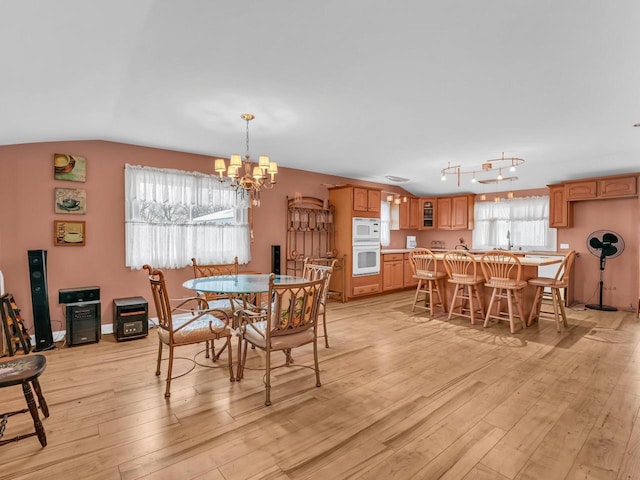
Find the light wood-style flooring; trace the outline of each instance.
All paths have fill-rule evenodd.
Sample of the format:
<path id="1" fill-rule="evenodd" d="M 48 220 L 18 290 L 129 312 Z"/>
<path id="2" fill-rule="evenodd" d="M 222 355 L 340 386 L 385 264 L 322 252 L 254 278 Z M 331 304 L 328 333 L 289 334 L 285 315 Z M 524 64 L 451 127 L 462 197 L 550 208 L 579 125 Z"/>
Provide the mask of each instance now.
<path id="1" fill-rule="evenodd" d="M 553 321 L 546 320 L 511 335 L 505 322 L 485 329 L 462 318 L 430 320 L 425 312 L 411 314 L 412 290 L 369 299 L 328 305 L 330 349 L 319 340 L 322 387 L 316 389 L 313 371 L 302 368 L 279 368 L 273 373 L 272 406 L 264 407 L 262 352 L 250 351 L 244 380 L 230 384 L 226 370 L 202 367 L 172 382 L 172 398 L 165 400 L 163 377 L 154 376 L 157 341 L 155 329 L 147 338 L 118 343 L 108 334 L 98 343 L 46 351 L 48 366 L 40 381 L 52 415 L 44 421 L 49 445 L 42 449 L 35 437 L 0 447 L 0 479 L 77 479 L 88 480 L 135 479 L 404 479 L 640 479 L 640 323 L 634 313 L 568 309 L 570 330 L 557 334 Z M 19 386 L 0 390 L 0 412 L 22 407 L 24 401 Z M 178 348 L 177 353 L 189 359 L 176 361 L 176 370 L 186 370 L 193 358 L 208 365 L 200 346 Z M 5 435 L 9 436 L 32 428 L 28 415 L 10 418 Z M 296 364 L 311 364 L 311 347 L 294 353 Z"/>

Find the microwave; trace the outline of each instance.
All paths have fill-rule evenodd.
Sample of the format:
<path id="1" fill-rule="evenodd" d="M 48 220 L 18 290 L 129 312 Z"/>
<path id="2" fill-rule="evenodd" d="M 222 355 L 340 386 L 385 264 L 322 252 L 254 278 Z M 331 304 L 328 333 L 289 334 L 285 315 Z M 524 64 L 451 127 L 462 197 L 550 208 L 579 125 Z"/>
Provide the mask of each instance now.
<path id="1" fill-rule="evenodd" d="M 352 234 L 352 245 L 363 244 L 380 244 L 380 219 L 372 218 L 353 217 Z"/>

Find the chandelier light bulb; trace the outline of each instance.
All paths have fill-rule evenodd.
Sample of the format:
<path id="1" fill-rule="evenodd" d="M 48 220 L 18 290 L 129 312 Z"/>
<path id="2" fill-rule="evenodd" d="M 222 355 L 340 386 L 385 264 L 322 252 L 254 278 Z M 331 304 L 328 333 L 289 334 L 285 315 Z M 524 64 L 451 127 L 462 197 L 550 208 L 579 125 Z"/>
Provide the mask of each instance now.
<path id="1" fill-rule="evenodd" d="M 442 182 L 443 181 L 446 181 L 446 176 L 444 173 L 441 177 Z"/>
<path id="2" fill-rule="evenodd" d="M 497 177 L 498 180 L 502 180 L 503 178 L 502 174 L 502 170 L 500 168 L 499 173 Z"/>

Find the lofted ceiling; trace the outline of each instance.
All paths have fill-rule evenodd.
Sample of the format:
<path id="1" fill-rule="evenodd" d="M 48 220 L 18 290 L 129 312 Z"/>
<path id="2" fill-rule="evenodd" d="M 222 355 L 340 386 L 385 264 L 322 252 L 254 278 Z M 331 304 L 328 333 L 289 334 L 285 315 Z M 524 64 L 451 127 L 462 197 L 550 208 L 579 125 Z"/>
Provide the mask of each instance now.
<path id="1" fill-rule="evenodd" d="M 267 154 L 282 166 L 389 184 L 386 176 L 405 177 L 404 188 L 417 195 L 525 189 L 574 178 L 640 171 L 640 97 L 640 3 L 636 0 L 449 0 L 328 0 L 322 1 L 260 0 L 1 0 L 0 7 L 2 62 L 0 81 L 0 145 L 48 141 L 98 139 L 222 157 L 245 151 L 245 123 L 239 116 L 246 111 L 257 115 L 250 125 L 251 154 Z M 490 185 L 472 184 L 468 175 L 442 182 L 439 171 L 449 164 L 477 170 L 487 160 L 503 155 L 527 160 L 517 171 L 518 181 Z"/>

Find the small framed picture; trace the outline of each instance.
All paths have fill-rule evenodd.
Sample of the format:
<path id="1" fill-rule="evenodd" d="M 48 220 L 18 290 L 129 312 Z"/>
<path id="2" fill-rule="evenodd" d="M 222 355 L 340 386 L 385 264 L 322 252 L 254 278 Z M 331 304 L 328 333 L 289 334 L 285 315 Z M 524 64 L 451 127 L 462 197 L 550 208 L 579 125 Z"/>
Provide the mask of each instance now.
<path id="1" fill-rule="evenodd" d="M 76 155 L 55 153 L 54 156 L 54 178 L 57 180 L 65 180 L 79 182 L 86 182 L 86 158 Z"/>
<path id="2" fill-rule="evenodd" d="M 62 188 L 55 188 L 55 213 L 72 214 L 78 214 L 82 215 L 86 214 L 86 189 Z"/>
<path id="3" fill-rule="evenodd" d="M 54 220 L 54 246 L 84 246 L 86 242 L 86 236 L 85 221 L 62 221 Z"/>

